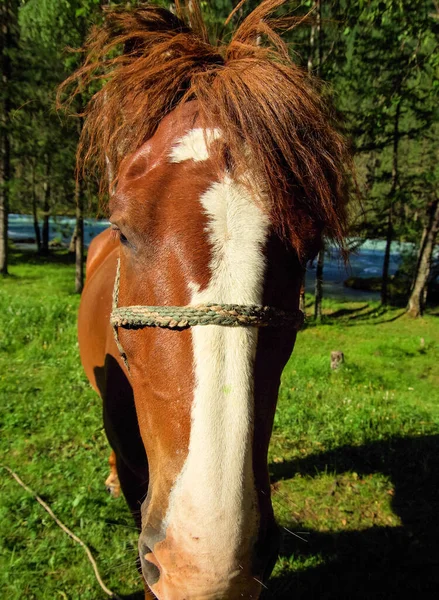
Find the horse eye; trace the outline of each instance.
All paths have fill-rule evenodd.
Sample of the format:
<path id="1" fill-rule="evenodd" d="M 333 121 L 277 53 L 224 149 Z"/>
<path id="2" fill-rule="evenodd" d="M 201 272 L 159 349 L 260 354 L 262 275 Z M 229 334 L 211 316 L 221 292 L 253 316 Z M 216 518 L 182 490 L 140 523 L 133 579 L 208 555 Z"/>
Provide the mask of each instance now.
<path id="1" fill-rule="evenodd" d="M 116 236 L 114 237 L 119 237 L 120 242 L 123 244 L 127 244 L 129 243 L 127 237 L 125 236 L 117 225 L 112 224 L 111 227 L 112 235 Z"/>

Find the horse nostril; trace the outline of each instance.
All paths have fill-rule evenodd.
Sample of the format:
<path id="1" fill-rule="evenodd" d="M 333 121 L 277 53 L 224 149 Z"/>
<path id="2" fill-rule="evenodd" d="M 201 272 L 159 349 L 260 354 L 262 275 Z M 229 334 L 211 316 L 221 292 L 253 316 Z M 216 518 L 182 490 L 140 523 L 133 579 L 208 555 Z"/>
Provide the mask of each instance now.
<path id="1" fill-rule="evenodd" d="M 160 571 L 158 567 L 155 563 L 149 559 L 154 557 L 152 551 L 147 544 L 141 542 L 139 548 L 139 554 L 140 556 L 143 575 L 145 579 L 149 586 L 154 585 L 159 580 L 160 576 Z"/>
<path id="2" fill-rule="evenodd" d="M 152 549 L 145 543 L 143 541 L 140 545 L 140 551 L 141 555 L 145 556 L 147 554 L 152 553 Z"/>

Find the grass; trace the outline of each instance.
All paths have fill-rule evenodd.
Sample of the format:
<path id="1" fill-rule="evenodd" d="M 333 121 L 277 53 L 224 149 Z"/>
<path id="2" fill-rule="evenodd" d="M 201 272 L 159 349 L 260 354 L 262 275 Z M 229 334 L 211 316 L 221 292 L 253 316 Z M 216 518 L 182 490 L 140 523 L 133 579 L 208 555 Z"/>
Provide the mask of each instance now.
<path id="1" fill-rule="evenodd" d="M 271 472 L 278 519 L 285 528 L 300 535 L 304 541 L 285 531 L 283 550 L 273 577 L 274 598 L 280 598 L 343 598 L 398 598 L 404 594 L 415 594 L 423 598 L 435 597 L 439 582 L 439 554 L 437 550 L 439 490 L 439 435 L 439 373 L 438 369 L 439 333 L 437 317 L 427 316 L 419 321 L 413 321 L 400 310 L 384 310 L 374 304 L 346 303 L 341 306 L 327 301 L 325 322 L 318 326 L 310 326 L 300 335 L 293 355 L 284 373 L 271 448 Z M 329 372 L 330 350 L 343 350 L 346 363 L 337 372 Z"/>
<path id="2" fill-rule="evenodd" d="M 344 599 L 396 598 L 410 594 L 425 598 L 436 597 L 439 581 L 438 519 L 439 493 L 439 319 L 432 314 L 413 322 L 399 309 L 382 310 L 377 304 L 360 302 L 343 303 L 326 300 L 322 325 L 309 324 L 299 336 L 294 354 L 284 372 L 270 453 L 274 508 L 283 532 L 281 554 L 264 597 L 279 600 L 295 598 Z M 126 597 L 142 587 L 135 567 L 137 535 L 123 499 L 113 500 L 106 495 L 103 484 L 107 474 L 108 447 L 102 427 L 100 401 L 91 390 L 80 368 L 76 338 L 77 296 L 73 294 L 74 268 L 62 253 L 44 261 L 15 253 L 10 277 L 0 282 L 0 376 L 1 462 L 12 468 L 51 505 L 56 514 L 91 547 L 107 586 Z M 43 510 L 4 470 L 0 482 L 0 588 L 5 599 L 103 599 L 82 549 L 71 541 L 51 520 Z M 329 367 L 331 350 L 343 350 L 345 364 L 335 373 Z"/>

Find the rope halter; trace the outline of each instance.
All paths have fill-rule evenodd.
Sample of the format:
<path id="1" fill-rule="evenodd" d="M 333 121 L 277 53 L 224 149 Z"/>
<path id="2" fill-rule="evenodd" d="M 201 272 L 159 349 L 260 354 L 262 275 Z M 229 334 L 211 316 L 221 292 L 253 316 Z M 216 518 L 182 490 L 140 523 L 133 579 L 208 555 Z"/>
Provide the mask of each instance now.
<path id="1" fill-rule="evenodd" d="M 119 339 L 118 328 L 133 329 L 142 329 L 146 327 L 157 327 L 180 331 L 191 327 L 203 325 L 215 325 L 231 327 L 264 327 L 268 326 L 277 327 L 284 327 L 294 330 L 299 330 L 304 322 L 304 313 L 300 310 L 286 311 L 268 306 L 254 305 L 219 304 L 207 304 L 180 306 L 135 306 L 118 307 L 120 276 L 120 259 L 118 259 L 116 275 L 113 292 L 113 300 L 110 320 L 118 349 L 128 370 L 129 370 L 126 354 Z"/>

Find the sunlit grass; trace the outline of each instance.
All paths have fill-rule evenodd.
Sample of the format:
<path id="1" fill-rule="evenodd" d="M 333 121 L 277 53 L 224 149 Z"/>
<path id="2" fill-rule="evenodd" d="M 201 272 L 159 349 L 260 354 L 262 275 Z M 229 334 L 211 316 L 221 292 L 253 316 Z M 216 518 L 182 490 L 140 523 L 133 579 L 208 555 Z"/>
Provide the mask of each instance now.
<path id="1" fill-rule="evenodd" d="M 295 598 L 397 598 L 407 591 L 428 599 L 439 583 L 438 533 L 439 471 L 438 433 L 439 425 L 439 319 L 431 315 L 414 322 L 397 309 L 382 310 L 376 303 L 326 301 L 324 323 L 315 327 L 311 321 L 299 336 L 294 354 L 284 372 L 270 455 L 274 507 L 283 532 L 281 554 L 265 596 L 281 600 Z M 76 314 L 79 298 L 73 294 L 74 268 L 63 256 L 42 263 L 17 256 L 11 269 L 12 277 L 0 282 L 0 370 L 1 462 L 12 468 L 51 505 L 56 514 L 92 548 L 107 586 L 124 595 L 142 588 L 135 566 L 137 536 L 123 499 L 113 500 L 106 495 L 103 483 L 107 474 L 108 447 L 102 427 L 100 401 L 90 388 L 81 369 L 76 339 Z M 60 531 L 40 506 L 3 471 L 0 483 L 0 596 L 10 599 L 98 599 L 103 597 L 82 550 Z M 336 373 L 330 370 L 330 350 L 343 350 L 345 364 Z"/>

